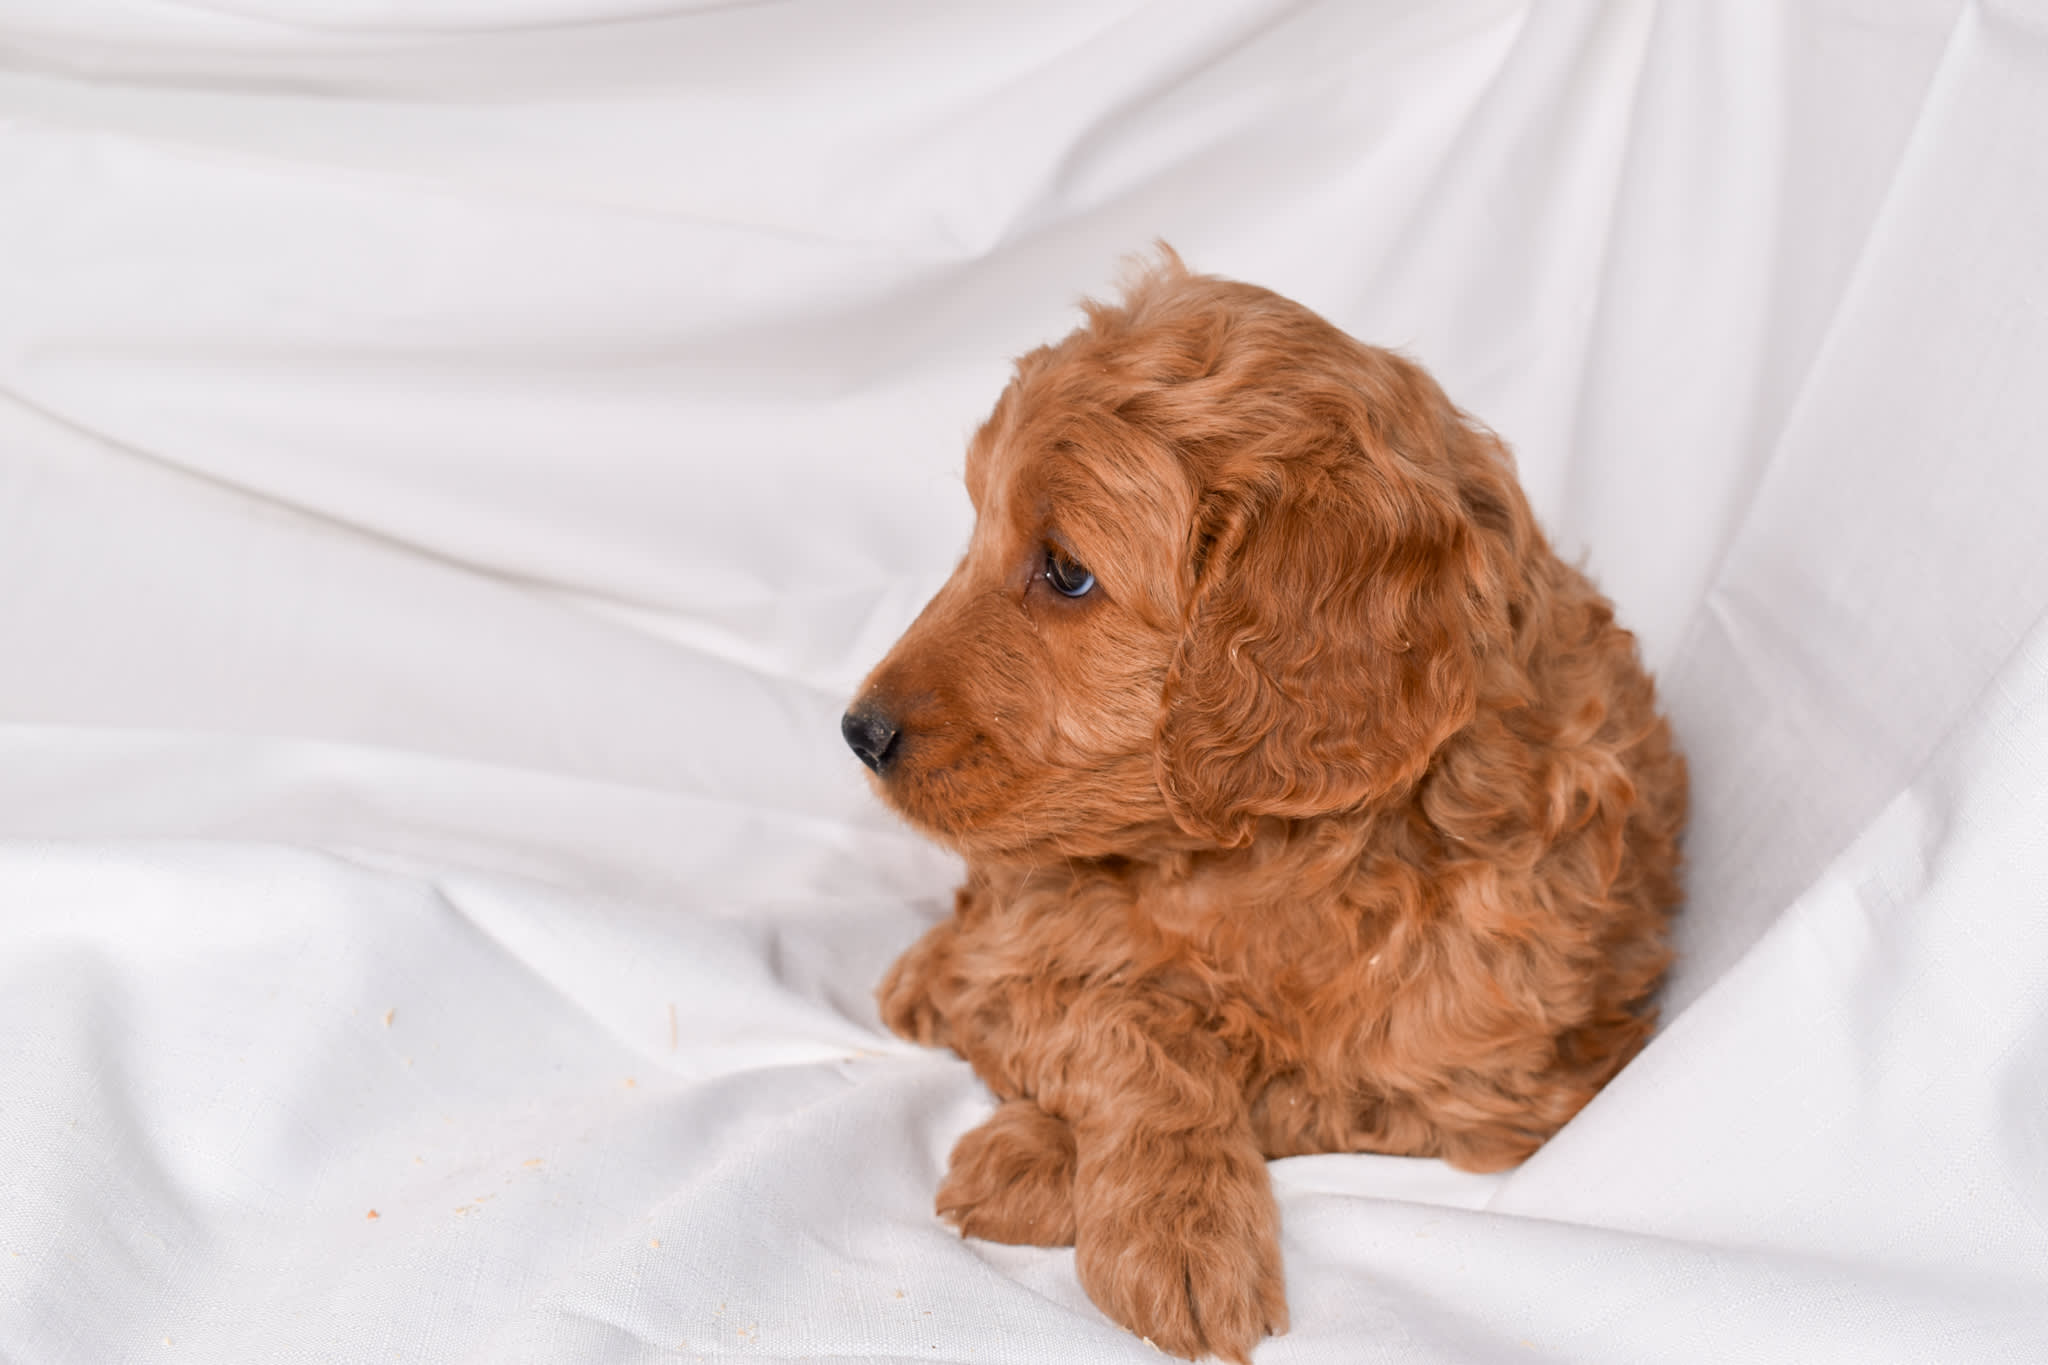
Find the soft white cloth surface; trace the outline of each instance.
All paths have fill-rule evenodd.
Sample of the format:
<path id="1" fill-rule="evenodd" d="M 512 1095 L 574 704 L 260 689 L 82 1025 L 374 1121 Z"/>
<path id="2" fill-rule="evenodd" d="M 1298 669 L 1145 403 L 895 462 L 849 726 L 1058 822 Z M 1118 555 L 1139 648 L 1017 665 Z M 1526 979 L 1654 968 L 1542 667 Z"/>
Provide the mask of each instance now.
<path id="1" fill-rule="evenodd" d="M 888 1039 L 868 996 L 884 966 L 945 904 L 956 866 L 881 811 L 835 732 L 848 691 L 947 572 L 968 530 L 960 450 L 1018 352 L 1064 332 L 1125 255 L 1163 236 L 1194 264 L 1290 292 L 1364 338 L 1407 348 L 1516 447 L 1537 510 L 1637 627 L 1695 767 L 1689 901 L 1663 1035 L 1523 1169 L 1483 1179 L 1424 1162 L 1334 1155 L 1275 1163 L 1294 1327 L 1261 1362 L 2048 1360 L 2048 25 L 2033 3 L 1695 3 L 692 3 L 680 0 L 6 0 L 0 26 L 0 1357 L 19 1362 L 681 1360 L 1068 1362 L 1155 1359 L 1085 1301 L 1069 1253 L 961 1242 L 930 1213 L 946 1151 L 991 1103 L 962 1062 Z"/>

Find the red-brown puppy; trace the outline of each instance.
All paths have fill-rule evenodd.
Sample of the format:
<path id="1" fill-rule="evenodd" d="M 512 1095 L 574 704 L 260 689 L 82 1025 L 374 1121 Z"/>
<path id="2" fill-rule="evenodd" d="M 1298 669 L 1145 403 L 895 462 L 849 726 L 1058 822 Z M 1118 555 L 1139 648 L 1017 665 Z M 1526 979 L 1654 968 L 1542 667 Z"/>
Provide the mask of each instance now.
<path id="1" fill-rule="evenodd" d="M 1578 1111 L 1645 1041 L 1665 966 L 1687 777 L 1633 643 L 1598 590 L 1548 548 L 1498 440 L 1457 411 L 1421 369 L 1260 288 L 1189 273 L 1171 255 L 1071 336 L 1027 355 L 969 449 L 965 480 L 979 517 L 965 559 L 862 689 L 843 726 L 888 803 L 968 859 L 954 914 L 903 955 L 878 990 L 884 1020 L 901 1035 L 963 1054 L 1002 1102 L 954 1151 L 937 1207 L 967 1235 L 1075 1247 L 1081 1283 L 1105 1312 L 1170 1352 L 1242 1359 L 1287 1317 L 1266 1157 L 1350 1150 L 1440 1157 L 1471 1170 L 1517 1163 Z"/>

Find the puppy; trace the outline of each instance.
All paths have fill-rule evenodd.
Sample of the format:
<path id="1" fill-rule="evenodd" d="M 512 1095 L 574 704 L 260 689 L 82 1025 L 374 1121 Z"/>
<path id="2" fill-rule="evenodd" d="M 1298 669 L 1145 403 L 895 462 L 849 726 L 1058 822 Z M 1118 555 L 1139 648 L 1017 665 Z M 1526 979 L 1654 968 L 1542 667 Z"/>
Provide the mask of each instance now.
<path id="1" fill-rule="evenodd" d="M 1080 1282 L 1106 1314 L 1173 1354 L 1239 1360 L 1288 1321 L 1266 1158 L 1329 1151 L 1431 1156 L 1480 1172 L 1518 1163 L 1577 1112 L 1647 1039 L 1668 950 L 1687 777 L 1631 637 L 1590 582 L 1548 548 L 1498 439 L 1454 408 L 1424 371 L 1264 289 L 1188 272 L 1170 252 L 1114 305 L 1088 303 L 1085 326 L 1026 357 L 968 449 L 965 478 L 978 518 L 963 562 L 861 688 L 842 730 L 888 804 L 967 859 L 953 914 L 905 953 L 878 988 L 882 1019 L 901 1036 L 962 1054 L 1001 1102 L 954 1150 L 936 1207 L 967 1236 L 1076 1248 Z"/>

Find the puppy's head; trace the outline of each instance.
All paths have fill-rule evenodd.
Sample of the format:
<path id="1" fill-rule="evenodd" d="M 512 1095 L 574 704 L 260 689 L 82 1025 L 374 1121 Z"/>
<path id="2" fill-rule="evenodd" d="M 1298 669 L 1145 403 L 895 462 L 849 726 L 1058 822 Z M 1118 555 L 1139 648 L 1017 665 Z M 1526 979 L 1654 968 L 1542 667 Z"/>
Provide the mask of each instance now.
<path id="1" fill-rule="evenodd" d="M 1163 847 L 1243 844 L 1262 818 L 1299 819 L 1362 807 L 1411 787 L 1442 743 L 1472 717 L 1480 656 L 1507 643 L 1507 581 L 1534 528 L 1499 443 L 1468 424 L 1416 366 L 1348 338 L 1308 310 L 1259 288 L 1187 273 L 1173 256 L 1131 284 L 1120 306 L 1088 304 L 1086 324 L 1059 344 L 1029 353 L 968 449 L 965 481 L 978 518 L 963 562 L 862 687 L 842 728 L 890 804 L 961 852 L 990 857 L 1098 856 Z"/>

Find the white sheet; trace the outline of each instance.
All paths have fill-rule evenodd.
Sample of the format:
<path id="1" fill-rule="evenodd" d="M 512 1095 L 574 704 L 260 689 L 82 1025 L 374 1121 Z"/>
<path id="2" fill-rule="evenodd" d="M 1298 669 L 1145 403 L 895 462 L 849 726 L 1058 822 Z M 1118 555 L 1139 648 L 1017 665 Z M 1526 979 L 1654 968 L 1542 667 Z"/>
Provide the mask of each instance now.
<path id="1" fill-rule="evenodd" d="M 887 1039 L 867 995 L 886 962 L 943 906 L 955 867 L 879 811 L 835 734 L 844 695 L 950 567 L 967 530 L 959 451 L 1016 352 L 1061 333 L 1123 255 L 1163 235 L 1198 266 L 1268 283 L 1421 360 L 1516 447 L 1537 508 L 1638 627 L 1695 766 L 1690 895 L 1664 1033 L 1595 1104 L 1521 1170 L 1484 1179 L 1423 1162 L 1332 1156 L 1276 1162 L 1294 1328 L 1261 1361 L 2036 1361 L 2048 1357 L 2048 108 L 2048 26 L 2030 5 L 1120 4 L 696 4 L 659 0 L 16 0 L 0 8 L 0 1224 L 0 1355 L 10 1360 L 1150 1360 L 1084 1300 L 1067 1253 L 960 1242 L 929 1211 L 947 1147 L 990 1103 L 962 1063 Z"/>

